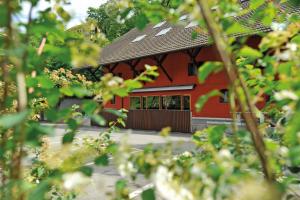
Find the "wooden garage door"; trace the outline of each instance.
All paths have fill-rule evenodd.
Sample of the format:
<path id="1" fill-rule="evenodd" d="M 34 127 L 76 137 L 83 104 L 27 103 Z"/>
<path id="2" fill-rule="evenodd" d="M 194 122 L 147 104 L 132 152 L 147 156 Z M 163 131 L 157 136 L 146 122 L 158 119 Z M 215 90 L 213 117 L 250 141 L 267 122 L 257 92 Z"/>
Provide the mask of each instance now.
<path id="1" fill-rule="evenodd" d="M 173 132 L 187 132 L 187 133 L 191 132 L 191 112 L 189 111 L 156 110 L 130 110 L 128 114 L 127 124 L 128 128 L 137 129 L 152 130 L 156 130 L 158 131 L 167 126 L 171 127 Z"/>
<path id="2" fill-rule="evenodd" d="M 172 132 L 176 132 L 191 133 L 191 111 L 164 110 L 130 110 L 126 122 L 126 128 L 130 129 L 153 130 L 159 131 L 163 128 L 168 126 L 172 128 Z M 116 119 L 116 117 L 109 113 L 103 113 L 104 118 L 108 121 L 112 121 Z"/>

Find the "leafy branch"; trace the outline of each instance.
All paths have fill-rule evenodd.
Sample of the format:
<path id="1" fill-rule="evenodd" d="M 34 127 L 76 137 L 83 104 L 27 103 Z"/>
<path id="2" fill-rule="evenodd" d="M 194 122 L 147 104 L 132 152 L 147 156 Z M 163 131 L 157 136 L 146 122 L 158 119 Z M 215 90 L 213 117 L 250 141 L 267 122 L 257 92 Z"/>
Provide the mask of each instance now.
<path id="1" fill-rule="evenodd" d="M 197 3 L 201 11 L 201 14 L 205 22 L 209 32 L 212 38 L 215 43 L 216 47 L 223 62 L 225 70 L 229 78 L 229 80 L 242 111 L 242 114 L 245 120 L 247 127 L 251 133 L 251 135 L 256 151 L 258 154 L 263 170 L 265 176 L 268 181 L 273 181 L 275 177 L 270 166 L 269 165 L 268 158 L 266 154 L 266 149 L 265 144 L 263 140 L 263 134 L 259 128 L 257 120 L 255 114 L 255 107 L 251 101 L 251 98 L 247 87 L 245 83 L 239 73 L 237 69 L 238 69 L 235 63 L 234 57 L 232 53 L 227 47 L 224 36 L 223 36 L 219 27 L 214 20 L 212 15 L 208 4 L 203 0 L 197 0 Z"/>

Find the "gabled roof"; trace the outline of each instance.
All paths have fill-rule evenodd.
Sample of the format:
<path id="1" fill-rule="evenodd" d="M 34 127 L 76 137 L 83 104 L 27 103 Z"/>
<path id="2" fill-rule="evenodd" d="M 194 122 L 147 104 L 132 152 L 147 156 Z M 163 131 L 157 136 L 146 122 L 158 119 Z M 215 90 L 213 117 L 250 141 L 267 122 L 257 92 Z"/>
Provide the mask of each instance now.
<path id="1" fill-rule="evenodd" d="M 133 29 L 126 34 L 122 36 L 111 44 L 104 48 L 102 52 L 101 51 L 100 65 L 105 65 L 149 56 L 154 55 L 171 52 L 202 46 L 208 45 L 210 44 L 208 34 L 205 32 L 198 33 L 197 37 L 193 39 L 192 36 L 197 26 L 186 28 L 188 22 L 175 25 L 167 22 L 156 28 L 154 24 L 148 24 L 146 28 L 141 31 L 136 28 Z M 256 11 L 250 11 L 249 13 L 233 18 L 248 30 L 231 35 L 237 37 L 256 34 L 271 31 L 271 29 L 261 24 L 259 20 L 253 20 L 252 17 Z M 295 5 L 290 1 L 281 4 L 281 10 L 287 11 L 290 13 L 300 13 L 300 7 Z M 156 37 L 156 35 L 164 29 L 170 29 L 167 33 Z"/>

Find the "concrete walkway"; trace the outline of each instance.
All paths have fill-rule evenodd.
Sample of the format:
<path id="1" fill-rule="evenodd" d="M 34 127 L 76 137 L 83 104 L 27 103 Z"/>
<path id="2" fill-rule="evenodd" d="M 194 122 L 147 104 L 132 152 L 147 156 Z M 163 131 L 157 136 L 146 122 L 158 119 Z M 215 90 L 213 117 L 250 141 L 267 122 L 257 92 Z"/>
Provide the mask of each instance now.
<path id="1" fill-rule="evenodd" d="M 184 151 L 193 149 L 195 147 L 191 142 L 191 134 L 175 133 L 171 133 L 170 137 L 167 140 L 159 135 L 158 132 L 153 131 L 133 130 L 119 130 L 121 131 L 112 134 L 112 140 L 119 142 L 123 139 L 126 138 L 129 145 L 133 146 L 136 151 L 141 150 L 148 144 L 154 144 L 152 145 L 157 146 L 165 145 L 168 141 L 173 143 L 175 150 L 175 154 L 184 152 Z M 106 167 L 100 167 L 96 166 L 92 163 L 87 163 L 87 165 L 92 167 L 94 170 L 91 183 L 84 189 L 83 193 L 78 196 L 77 200 L 89 200 L 108 199 L 107 194 L 111 193 L 114 189 L 116 181 L 122 178 L 119 174 L 114 165 L 112 160 L 110 165 Z M 151 185 L 151 181 L 147 180 L 142 176 L 138 176 L 137 180 L 129 184 L 131 194 L 130 195 L 132 199 L 140 199 L 140 195 L 143 189 L 147 188 Z M 52 145 L 56 146 L 61 144 L 63 134 L 65 133 L 66 125 L 59 125 L 49 124 L 47 125 L 55 127 L 55 134 L 51 137 L 49 137 L 51 147 Z M 75 137 L 79 139 L 87 136 L 96 137 L 101 131 L 106 130 L 98 127 L 81 127 L 78 133 Z"/>

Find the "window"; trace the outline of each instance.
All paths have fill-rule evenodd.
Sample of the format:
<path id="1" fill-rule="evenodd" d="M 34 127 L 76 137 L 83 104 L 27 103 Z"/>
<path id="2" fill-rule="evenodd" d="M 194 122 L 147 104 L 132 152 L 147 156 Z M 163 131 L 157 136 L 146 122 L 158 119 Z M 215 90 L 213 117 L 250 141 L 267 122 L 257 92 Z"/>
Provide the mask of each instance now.
<path id="1" fill-rule="evenodd" d="M 229 101 L 229 93 L 227 89 L 223 89 L 221 90 L 220 91 L 221 94 L 220 99 L 220 103 L 228 103 Z"/>
<path id="2" fill-rule="evenodd" d="M 147 97 L 142 97 L 142 109 L 147 109 Z"/>
<path id="3" fill-rule="evenodd" d="M 198 25 L 198 22 L 197 21 L 193 21 L 189 23 L 185 28 L 186 29 L 194 27 Z"/>
<path id="4" fill-rule="evenodd" d="M 163 97 L 163 109 L 174 110 L 181 110 L 181 96 L 167 96 Z"/>
<path id="5" fill-rule="evenodd" d="M 148 96 L 147 99 L 147 109 L 158 109 L 160 108 L 159 104 L 160 106 L 160 99 L 159 101 L 160 97 L 158 96 Z"/>
<path id="6" fill-rule="evenodd" d="M 193 76 L 197 75 L 197 67 L 192 63 L 191 62 L 188 66 L 188 76 Z"/>
<path id="7" fill-rule="evenodd" d="M 141 109 L 141 98 L 139 97 L 130 97 L 130 109 L 134 110 L 137 109 Z"/>
<path id="8" fill-rule="evenodd" d="M 183 110 L 190 110 L 190 96 L 183 96 Z"/>
<path id="9" fill-rule="evenodd" d="M 132 39 L 133 44 L 135 42 L 138 42 L 144 39 L 147 35 L 143 35 L 136 37 L 133 41 Z"/>
<path id="10" fill-rule="evenodd" d="M 183 21 L 187 19 L 188 17 L 188 15 L 184 15 L 180 17 L 179 20 L 179 21 Z"/>
<path id="11" fill-rule="evenodd" d="M 160 31 L 160 32 L 155 35 L 155 36 L 159 36 L 167 34 L 172 28 L 173 27 L 169 27 L 169 28 L 164 29 Z"/>
<path id="12" fill-rule="evenodd" d="M 113 97 L 110 102 L 112 104 L 116 104 L 116 96 L 113 96 Z"/>
<path id="13" fill-rule="evenodd" d="M 166 21 L 162 21 L 164 22 L 161 22 L 157 24 L 152 28 L 155 28 L 153 29 L 158 28 L 162 26 L 166 23 Z"/>

